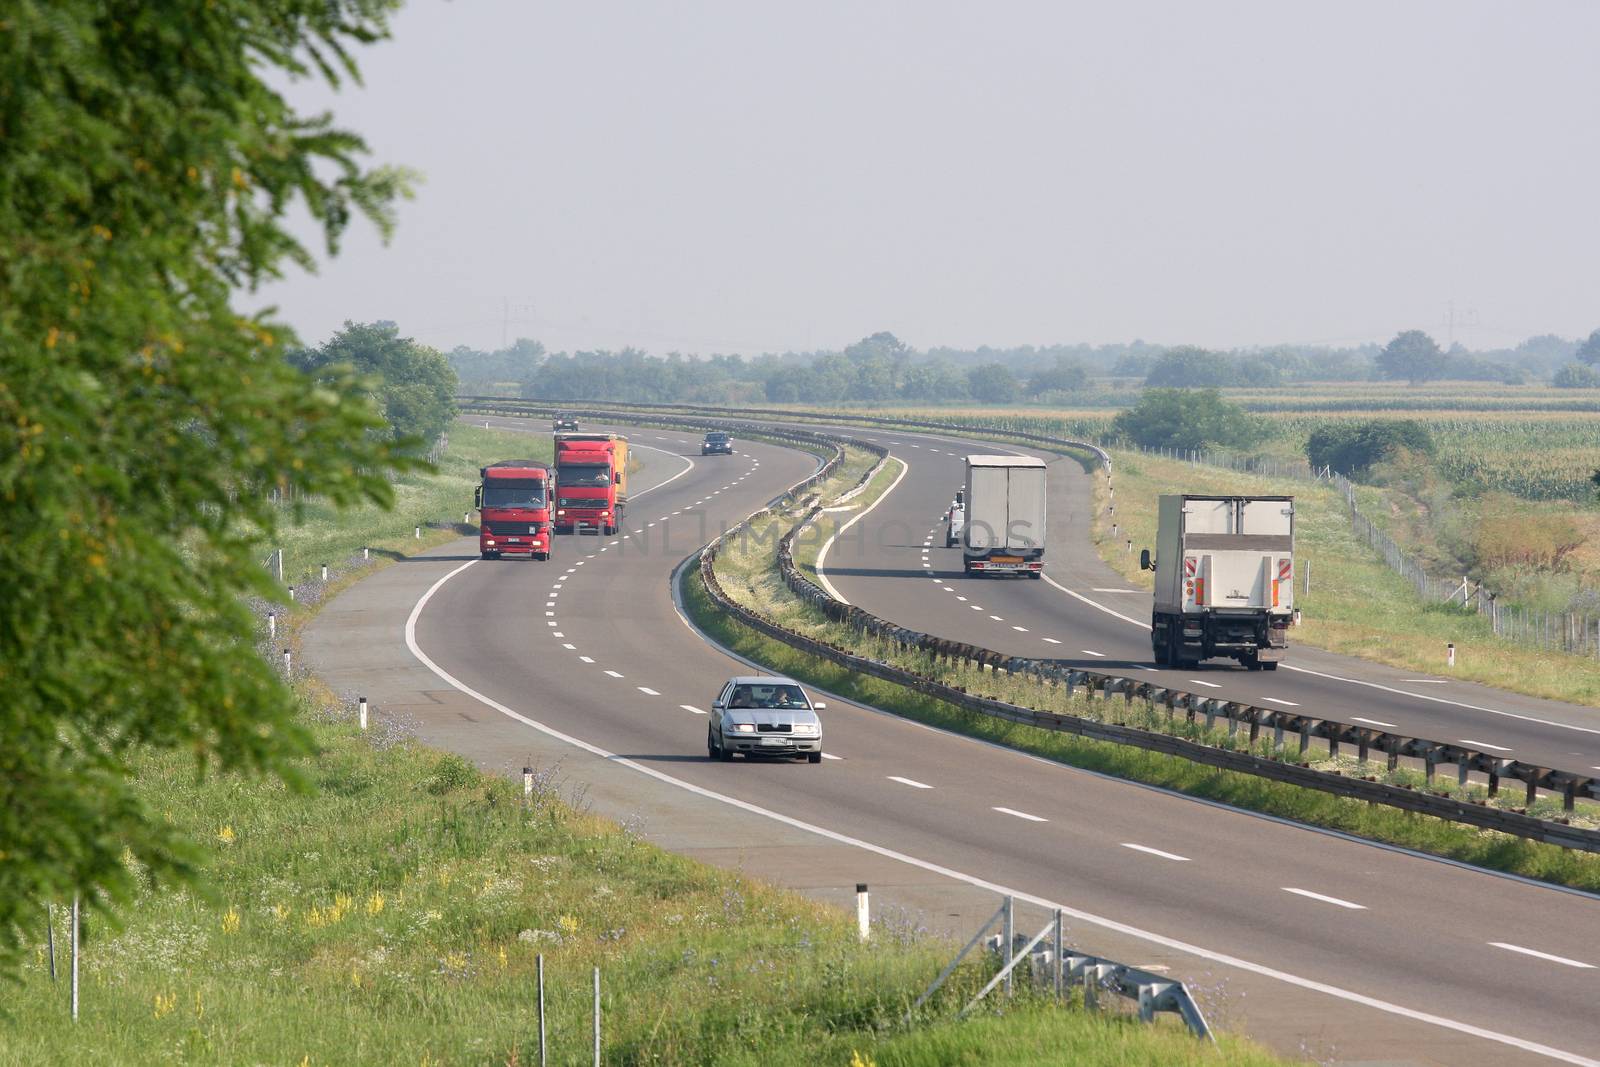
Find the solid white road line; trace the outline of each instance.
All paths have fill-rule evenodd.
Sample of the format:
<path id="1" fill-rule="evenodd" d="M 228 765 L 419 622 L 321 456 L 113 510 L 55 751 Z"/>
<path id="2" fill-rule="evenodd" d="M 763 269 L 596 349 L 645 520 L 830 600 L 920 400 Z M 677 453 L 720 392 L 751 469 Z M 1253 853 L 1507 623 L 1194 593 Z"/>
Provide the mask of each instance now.
<path id="1" fill-rule="evenodd" d="M 1271 702 L 1282 706 L 1291 707 L 1296 707 L 1301 705 L 1298 703 L 1271 697 L 1263 697 L 1262 699 L 1267 702 Z"/>
<path id="2" fill-rule="evenodd" d="M 1489 945 L 1509 951 L 1553 962 L 1580 969 L 1594 969 L 1594 965 L 1577 960 L 1559 956 L 1503 942 L 1488 942 Z"/>
<path id="3" fill-rule="evenodd" d="M 1130 594 L 1138 593 L 1144 591 L 1140 590 L 1113 588 L 1108 588 L 1092 587 L 1092 591 L 1101 593 Z"/>
<path id="4" fill-rule="evenodd" d="M 1291 887 L 1282 887 L 1283 891 L 1293 894 L 1331 904 L 1350 910 L 1367 910 L 1365 906 L 1338 898 L 1303 889 Z"/>
<path id="5" fill-rule="evenodd" d="M 481 561 L 472 558 L 438 579 L 418 600 L 406 622 L 404 633 L 407 648 L 427 669 L 455 689 L 508 718 L 580 750 L 689 793 L 851 847 L 1002 896 L 1008 895 L 1046 910 L 1061 910 L 1064 916 L 1163 947 L 1359 1005 L 1581 1067 L 1600 1067 L 1600 1061 L 1530 1040 L 1374 997 L 1125 923 L 824 827 L 684 780 L 602 748 L 522 714 L 477 691 L 442 669 L 422 651 L 416 639 L 416 624 L 431 598 L 452 578 Z M 825 752 L 824 759 L 841 759 Z"/>
<path id="6" fill-rule="evenodd" d="M 1411 679 L 1401 679 L 1402 683 L 1411 684 L 1448 684 L 1448 680 L 1440 679 L 1413 678 Z"/>
<path id="7" fill-rule="evenodd" d="M 611 677 L 620 679 L 624 677 L 622 674 L 614 670 L 607 669 L 604 673 Z"/>
<path id="8" fill-rule="evenodd" d="M 1135 843 L 1123 842 L 1122 847 L 1174 861 L 1185 862 L 1189 861 L 1188 857 L 1183 856 Z"/>
<path id="9" fill-rule="evenodd" d="M 1458 739 L 1458 743 L 1475 747 L 1476 748 L 1502 752 L 1509 752 L 1513 750 L 1509 748 L 1485 742 L 1467 739 Z"/>
<path id="10" fill-rule="evenodd" d="M 918 789 L 930 789 L 934 787 L 905 777 L 891 775 L 887 776 L 888 780 Z"/>
<path id="11" fill-rule="evenodd" d="M 1388 729 L 1396 729 L 1400 728 L 1396 724 L 1374 719 L 1358 717 L 1352 717 L 1352 721 L 1358 722 L 1381 727 Z"/>
<path id="12" fill-rule="evenodd" d="M 1047 822 L 1048 819 L 1006 807 L 996 806 L 992 810 L 1029 821 L 1036 822 Z"/>
<path id="13" fill-rule="evenodd" d="M 1222 688 L 1219 684 L 1192 678 L 1188 680 L 1192 683 L 1211 688 Z"/>
<path id="14" fill-rule="evenodd" d="M 657 691 L 645 686 L 637 686 L 636 688 L 643 694 L 651 696 L 657 696 L 662 695 Z"/>
<path id="15" fill-rule="evenodd" d="M 1084 649 L 1080 649 L 1080 653 L 1100 658 L 1105 658 L 1105 654 L 1094 650 Z"/>
<path id="16" fill-rule="evenodd" d="M 909 464 L 899 458 L 891 455 L 885 458 L 893 459 L 902 466 L 899 474 L 872 504 L 835 529 L 834 533 L 820 547 L 814 566 L 818 579 L 829 594 L 842 603 L 850 603 L 838 591 L 829 580 L 824 569 L 827 554 L 835 540 L 853 525 L 862 519 L 891 495 L 909 471 Z"/>
<path id="17" fill-rule="evenodd" d="M 704 710 L 694 706 L 686 704 L 680 704 L 680 708 L 695 714 L 704 715 L 708 713 Z"/>

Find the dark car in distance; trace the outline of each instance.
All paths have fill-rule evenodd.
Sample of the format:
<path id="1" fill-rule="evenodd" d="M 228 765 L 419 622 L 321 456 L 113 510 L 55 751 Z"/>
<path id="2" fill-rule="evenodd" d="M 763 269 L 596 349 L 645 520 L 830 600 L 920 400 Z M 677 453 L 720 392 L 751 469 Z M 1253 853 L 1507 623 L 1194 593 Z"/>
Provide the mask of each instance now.
<path id="1" fill-rule="evenodd" d="M 734 452 L 731 437 L 726 432 L 714 431 L 706 434 L 702 443 L 701 450 L 702 455 L 722 454 L 731 456 Z"/>

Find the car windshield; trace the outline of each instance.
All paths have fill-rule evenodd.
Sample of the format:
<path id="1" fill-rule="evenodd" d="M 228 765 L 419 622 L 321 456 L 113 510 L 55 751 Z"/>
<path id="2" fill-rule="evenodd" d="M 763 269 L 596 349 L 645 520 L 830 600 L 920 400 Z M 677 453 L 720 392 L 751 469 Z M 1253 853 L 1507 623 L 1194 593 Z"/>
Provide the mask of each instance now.
<path id="1" fill-rule="evenodd" d="M 611 485 L 611 470 L 609 464 L 589 464 L 563 463 L 558 470 L 558 478 L 561 486 L 568 488 L 595 487 L 605 487 Z"/>
<path id="2" fill-rule="evenodd" d="M 728 435 L 720 433 L 711 433 L 706 435 L 705 442 L 712 443 L 725 443 L 729 440 Z"/>
<path id="3" fill-rule="evenodd" d="M 783 683 L 752 683 L 736 685 L 729 698 L 728 707 L 733 708 L 766 709 L 806 709 L 808 705 L 802 690 L 798 685 Z"/>
<path id="4" fill-rule="evenodd" d="M 491 479 L 484 486 L 482 506 L 486 508 L 542 508 L 546 505 L 545 484 L 542 479 Z"/>

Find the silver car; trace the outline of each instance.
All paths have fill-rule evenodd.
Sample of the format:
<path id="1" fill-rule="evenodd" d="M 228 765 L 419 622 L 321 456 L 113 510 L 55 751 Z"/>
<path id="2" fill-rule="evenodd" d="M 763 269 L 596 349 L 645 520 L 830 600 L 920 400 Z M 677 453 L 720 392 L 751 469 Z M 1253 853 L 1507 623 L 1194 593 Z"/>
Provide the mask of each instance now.
<path id="1" fill-rule="evenodd" d="M 825 708 L 825 703 L 811 701 L 800 685 L 789 678 L 765 676 L 739 676 L 726 682 L 712 702 L 707 737 L 708 754 L 711 758 L 729 762 L 737 752 L 750 756 L 805 757 L 811 764 L 822 761 L 822 727 L 816 712 Z"/>

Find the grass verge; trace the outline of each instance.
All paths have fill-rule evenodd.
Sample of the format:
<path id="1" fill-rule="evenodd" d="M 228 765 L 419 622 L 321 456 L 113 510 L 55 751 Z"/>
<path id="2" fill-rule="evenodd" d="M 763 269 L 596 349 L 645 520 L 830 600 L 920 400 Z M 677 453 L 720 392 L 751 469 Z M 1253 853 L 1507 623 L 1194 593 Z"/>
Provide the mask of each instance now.
<path id="1" fill-rule="evenodd" d="M 555 768 L 541 769 L 527 801 L 518 785 L 482 774 L 458 756 L 421 747 L 386 719 L 364 734 L 314 679 L 299 685 L 307 722 L 321 751 L 303 767 L 316 792 L 295 794 L 273 780 L 227 775 L 196 780 L 192 760 L 177 752 L 147 757 L 137 783 L 152 804 L 212 852 L 204 894 L 144 884 L 118 930 L 91 918 L 84 935 L 81 1019 L 68 1022 L 65 982 L 50 981 L 42 915 L 37 942 L 0 1016 L 0 1065 L 89 1063 L 504 1064 L 537 1062 L 534 974 L 543 954 L 552 1063 L 589 1063 L 592 968 L 602 969 L 604 1058 L 613 1063 L 810 1065 L 1057 1064 L 1276 1064 L 1282 1062 L 1245 1042 L 1223 1037 L 1219 1049 L 1197 1042 L 1166 1019 L 1151 1027 L 1118 1013 L 1090 1014 L 1022 987 L 1017 999 L 958 1021 L 954 1012 L 993 970 L 988 960 L 973 960 L 908 1028 L 899 1020 L 955 948 L 897 916 L 880 916 L 874 938 L 863 945 L 838 910 L 654 848 L 637 831 L 584 814 L 581 787 L 563 785 Z M 418 496 L 453 501 L 478 466 L 471 434 Z M 370 526 L 324 533 L 326 545 L 372 543 Z M 54 938 L 65 945 L 66 921 L 58 910 Z M 505 442 L 486 438 L 478 444 L 497 454 Z M 302 603 L 295 626 L 315 610 Z"/>

